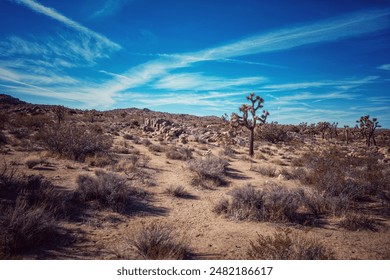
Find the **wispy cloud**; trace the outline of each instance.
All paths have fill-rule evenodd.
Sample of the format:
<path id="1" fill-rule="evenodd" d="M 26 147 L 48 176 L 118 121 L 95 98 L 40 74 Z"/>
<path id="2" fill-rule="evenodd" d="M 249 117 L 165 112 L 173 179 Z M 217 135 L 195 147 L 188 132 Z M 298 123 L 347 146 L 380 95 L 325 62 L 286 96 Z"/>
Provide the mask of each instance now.
<path id="1" fill-rule="evenodd" d="M 98 9 L 97 11 L 92 14 L 92 17 L 96 18 L 101 17 L 105 17 L 110 16 L 114 14 L 123 7 L 129 3 L 135 1 L 133 0 L 105 0 L 103 6 Z"/>
<path id="2" fill-rule="evenodd" d="M 34 75 L 23 72 L 5 67 L 0 66 L 0 79 L 6 78 L 9 80 L 16 80 L 38 85 L 42 86 L 46 85 L 67 84 L 75 84 L 78 82 L 73 78 L 66 75 L 59 75 L 55 73 L 50 71 L 46 71 L 44 75 Z"/>
<path id="3" fill-rule="evenodd" d="M 268 90 L 275 92 L 280 91 L 287 91 L 303 89 L 311 88 L 330 87 L 335 87 L 341 90 L 347 90 L 366 84 L 372 83 L 376 81 L 379 77 L 375 76 L 370 76 L 360 79 L 347 79 L 331 81 L 322 81 L 308 82 L 292 83 L 284 84 L 266 85 L 261 89 Z"/>
<path id="4" fill-rule="evenodd" d="M 103 46 L 91 38 L 79 35 L 62 34 L 55 37 L 37 38 L 32 37 L 30 40 L 23 39 L 15 36 L 10 37 L 0 43 L 0 57 L 22 57 L 25 64 L 29 61 L 31 64 L 36 65 L 40 64 L 45 67 L 49 66 L 63 68 L 69 68 L 83 66 L 90 66 L 96 63 L 97 60 L 104 58 L 108 58 L 112 51 Z"/>
<path id="5" fill-rule="evenodd" d="M 390 71 L 390 64 L 382 64 L 384 65 L 380 65 L 378 68 L 378 69 L 383 70 Z"/>
<path id="6" fill-rule="evenodd" d="M 73 29 L 86 35 L 92 37 L 109 47 L 116 49 L 120 49 L 121 47 L 120 45 L 110 40 L 106 37 L 92 30 L 69 18 L 56 11 L 55 9 L 45 6 L 36 1 L 30 0 L 9 0 L 25 6 L 38 13 L 42 14 L 51 18 L 63 24 L 69 28 Z"/>
<path id="7" fill-rule="evenodd" d="M 299 27 L 285 29 L 251 37 L 236 41 L 236 42 L 202 50 L 196 52 L 177 54 L 158 54 L 159 58 L 131 69 L 122 75 L 126 76 L 131 75 L 132 82 L 120 79 L 121 89 L 122 91 L 136 84 L 137 86 L 144 84 L 168 74 L 170 70 L 191 66 L 192 64 L 204 61 L 220 61 L 246 55 L 267 52 L 285 50 L 304 45 L 338 40 L 362 35 L 386 29 L 390 24 L 388 18 L 390 14 L 390 9 L 378 10 L 348 14 L 338 18 L 325 20 L 314 24 L 310 24 Z M 143 74 L 139 75 L 138 83 L 134 81 L 134 74 L 138 74 L 140 69 Z M 303 84 L 300 85 L 290 85 L 291 87 L 304 86 Z"/>
<path id="8" fill-rule="evenodd" d="M 218 90 L 243 86 L 252 86 L 260 84 L 265 82 L 266 78 L 262 77 L 247 77 L 232 79 L 225 78 L 212 76 L 207 76 L 200 73 L 184 73 L 180 74 L 174 74 L 166 76 L 158 80 L 153 86 L 154 88 L 168 90 L 188 90 L 197 91 Z"/>
<path id="9" fill-rule="evenodd" d="M 362 35 L 386 29 L 390 24 L 388 17 L 390 14 L 390 9 L 383 10 L 375 10 L 367 12 L 361 12 L 349 14 L 333 19 L 328 19 L 314 24 L 310 24 L 299 27 L 292 28 L 288 28 L 277 31 L 251 37 L 229 44 L 204 50 L 187 55 L 195 60 L 215 60 L 241 56 L 258 53 L 284 50 L 309 44 L 338 40 Z"/>
<path id="10" fill-rule="evenodd" d="M 257 65 L 262 66 L 275 68 L 286 69 L 287 67 L 280 65 L 272 64 L 268 63 L 264 63 L 251 61 L 235 59 L 222 59 L 218 61 L 232 63 L 242 64 L 255 65 Z"/>

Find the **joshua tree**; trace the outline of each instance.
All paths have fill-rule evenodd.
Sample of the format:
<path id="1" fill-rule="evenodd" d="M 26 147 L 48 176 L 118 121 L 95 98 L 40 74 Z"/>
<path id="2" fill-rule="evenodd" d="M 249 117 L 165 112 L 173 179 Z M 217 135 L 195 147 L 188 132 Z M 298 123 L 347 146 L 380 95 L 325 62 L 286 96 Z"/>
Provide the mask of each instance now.
<path id="1" fill-rule="evenodd" d="M 337 138 L 338 134 L 337 128 L 338 124 L 338 122 L 333 122 L 330 126 L 329 128 L 330 132 L 330 137 L 331 139 L 336 138 Z"/>
<path id="2" fill-rule="evenodd" d="M 268 115 L 269 115 L 268 111 L 263 110 L 263 114 L 260 117 L 255 114 L 257 110 L 263 107 L 262 104 L 265 100 L 259 96 L 254 96 L 256 94 L 252 93 L 246 97 L 251 103 L 250 105 L 244 104 L 238 109 L 243 113 L 242 117 L 235 113 L 232 113 L 231 118 L 231 124 L 235 127 L 240 126 L 244 126 L 250 130 L 249 147 L 249 156 L 253 158 L 254 152 L 254 133 L 256 126 L 257 121 L 259 121 L 259 124 L 264 124 Z M 249 113 L 250 113 L 253 118 L 249 119 Z"/>
<path id="3" fill-rule="evenodd" d="M 348 125 L 344 125 L 344 128 L 346 143 L 347 146 L 349 143 L 350 127 Z"/>
<path id="4" fill-rule="evenodd" d="M 358 120 L 355 122 L 359 123 L 359 127 L 363 136 L 365 137 L 367 146 L 370 147 L 372 141 L 375 146 L 377 146 L 375 139 L 375 132 L 376 128 L 381 127 L 377 118 L 373 118 L 371 121 L 369 115 L 365 115 L 367 116 L 363 116 Z"/>
<path id="5" fill-rule="evenodd" d="M 317 129 L 321 134 L 323 140 L 325 138 L 325 134 L 326 132 L 330 127 L 330 123 L 328 122 L 318 122 L 317 126 L 316 127 Z"/>
<path id="6" fill-rule="evenodd" d="M 63 121 L 65 117 L 66 111 L 65 107 L 63 106 L 55 106 L 53 110 L 54 113 L 58 122 L 58 124 L 61 124 L 61 121 Z"/>

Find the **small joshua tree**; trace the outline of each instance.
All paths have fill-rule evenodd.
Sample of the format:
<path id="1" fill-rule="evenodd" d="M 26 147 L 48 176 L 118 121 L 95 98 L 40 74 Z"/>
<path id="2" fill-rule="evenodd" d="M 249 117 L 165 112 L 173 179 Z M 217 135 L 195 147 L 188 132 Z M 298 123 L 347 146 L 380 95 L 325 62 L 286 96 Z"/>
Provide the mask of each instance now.
<path id="1" fill-rule="evenodd" d="M 54 113 L 58 122 L 58 124 L 62 124 L 61 123 L 64 119 L 65 118 L 66 110 L 64 106 L 55 106 L 53 110 Z"/>
<path id="2" fill-rule="evenodd" d="M 365 137 L 367 146 L 370 147 L 372 142 L 376 147 L 377 145 L 375 139 L 375 132 L 376 128 L 381 127 L 377 118 L 373 118 L 371 121 L 369 115 L 365 115 L 367 116 L 363 116 L 358 120 L 355 122 L 359 123 L 359 127 L 363 136 Z"/>
<path id="3" fill-rule="evenodd" d="M 264 124 L 268 115 L 269 115 L 268 111 L 263 110 L 263 114 L 260 117 L 255 114 L 257 110 L 263 107 L 262 104 L 265 100 L 259 96 L 254 96 L 256 94 L 252 93 L 246 97 L 251 103 L 252 105 L 244 104 L 238 109 L 243 113 L 242 117 L 235 113 L 232 113 L 231 118 L 231 124 L 235 127 L 240 126 L 244 126 L 250 130 L 250 134 L 249 143 L 250 144 L 249 151 L 249 156 L 253 158 L 254 152 L 254 133 L 256 126 L 258 120 L 260 124 Z M 249 112 L 253 118 L 249 120 Z"/>
<path id="4" fill-rule="evenodd" d="M 350 128 L 348 125 L 344 125 L 344 130 L 346 142 L 346 146 L 347 145 L 349 144 Z"/>

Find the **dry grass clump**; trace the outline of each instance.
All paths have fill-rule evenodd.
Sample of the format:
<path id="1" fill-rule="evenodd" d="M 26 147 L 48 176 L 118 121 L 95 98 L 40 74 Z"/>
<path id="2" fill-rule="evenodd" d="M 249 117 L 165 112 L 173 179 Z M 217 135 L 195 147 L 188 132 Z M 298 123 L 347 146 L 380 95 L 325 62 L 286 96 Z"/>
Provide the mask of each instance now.
<path id="1" fill-rule="evenodd" d="M 51 212 L 47 210 L 44 205 L 31 205 L 26 200 L 18 199 L 15 205 L 7 208 L 2 215 L 2 228 L 4 236 L 4 240 L 0 240 L 0 257 L 8 258 L 14 256 L 34 247 L 41 245 L 50 241 L 50 239 L 57 231 L 58 224 Z"/>
<path id="2" fill-rule="evenodd" d="M 210 188 L 212 189 L 215 185 L 219 186 L 220 185 L 226 184 L 224 177 L 227 171 L 228 162 L 225 159 L 211 155 L 204 158 L 199 158 L 188 161 L 188 166 L 189 170 L 193 172 L 195 176 L 193 180 L 193 184 L 205 188 Z"/>
<path id="3" fill-rule="evenodd" d="M 10 127 L 9 132 L 9 134 L 13 135 L 15 138 L 20 140 L 27 139 L 29 138 L 31 133 L 30 130 L 24 127 Z"/>
<path id="4" fill-rule="evenodd" d="M 117 164 L 118 161 L 116 156 L 113 153 L 109 152 L 98 152 L 93 155 L 86 156 L 84 162 L 88 164 L 89 166 L 93 167 L 97 167 L 102 168 L 108 166 Z"/>
<path id="5" fill-rule="evenodd" d="M 266 221 L 275 222 L 283 222 L 304 223 L 304 215 L 303 215 L 297 211 L 302 205 L 301 197 L 297 190 L 289 190 L 281 186 L 273 186 L 260 190 L 255 189 L 252 185 L 249 184 L 241 188 L 231 191 L 231 201 L 222 200 L 214 207 L 214 211 L 220 214 L 224 214 L 229 217 L 239 220 Z"/>
<path id="6" fill-rule="evenodd" d="M 182 198 L 186 198 L 190 196 L 188 192 L 187 192 L 183 186 L 179 185 L 177 186 L 169 186 L 165 191 L 166 194 L 173 197 Z"/>
<path id="7" fill-rule="evenodd" d="M 167 149 L 165 153 L 167 158 L 175 160 L 180 160 L 184 161 L 188 160 L 192 158 L 192 150 L 186 147 L 178 147 L 172 146 Z"/>
<path id="8" fill-rule="evenodd" d="M 137 252 L 142 258 L 152 260 L 181 260 L 190 258 L 190 249 L 188 243 L 178 236 L 178 233 L 174 229 L 167 226 L 162 225 L 154 223 L 148 226 L 143 226 L 136 236 L 134 238 L 131 243 L 135 248 Z"/>
<path id="9" fill-rule="evenodd" d="M 363 214 L 357 213 L 351 212 L 353 213 L 348 213 L 342 218 L 338 224 L 339 226 L 348 230 L 354 231 L 369 230 L 373 231 L 377 231 L 378 222 L 372 217 Z"/>
<path id="10" fill-rule="evenodd" d="M 95 172 L 95 176 L 85 175 L 79 175 L 76 181 L 77 183 L 77 188 L 75 192 L 75 196 L 77 200 L 84 203 L 87 202 L 96 202 L 99 207 L 111 209 L 115 211 L 123 211 L 131 202 L 131 190 L 128 185 L 125 178 L 114 173 L 99 170 Z"/>
<path id="11" fill-rule="evenodd" d="M 1 228 L 0 237 L 0 258 L 17 258 L 25 251 L 50 242 L 53 236 L 57 234 L 59 229 L 58 218 L 66 216 L 64 206 L 68 200 L 66 196 L 58 191 L 58 189 L 49 182 L 43 179 L 39 176 L 33 176 L 27 177 L 23 176 L 15 169 L 4 163 L 0 168 L 0 224 Z"/>
<path id="12" fill-rule="evenodd" d="M 303 237 L 297 233 L 293 234 L 288 230 L 274 232 L 273 236 L 266 236 L 259 233 L 256 240 L 250 242 L 250 246 L 247 252 L 248 259 L 278 260 L 330 260 L 335 258 L 334 253 L 329 249 L 323 246 L 320 242 L 315 239 Z"/>
<path id="13" fill-rule="evenodd" d="M 64 125 L 47 127 L 39 133 L 38 137 L 50 151 L 70 159 L 80 161 L 84 161 L 87 156 L 96 154 L 96 153 L 108 151 L 112 144 L 112 140 L 109 136 L 97 133 L 93 130 L 88 129 L 88 127 L 80 126 L 69 124 L 62 124 Z"/>
<path id="14" fill-rule="evenodd" d="M 151 145 L 152 143 L 150 140 L 145 138 L 146 139 L 144 139 L 140 142 L 145 146 L 147 147 Z"/>
<path id="15" fill-rule="evenodd" d="M 148 150 L 151 152 L 156 153 L 160 153 L 165 151 L 165 147 L 161 146 L 163 145 L 158 145 L 152 144 L 148 146 Z"/>
<path id="16" fill-rule="evenodd" d="M 229 146 L 225 146 L 223 149 L 222 151 L 221 149 L 220 155 L 223 156 L 230 157 L 234 157 L 237 152 L 233 148 Z"/>
<path id="17" fill-rule="evenodd" d="M 250 168 L 250 170 L 258 173 L 265 176 L 271 177 L 275 177 L 276 175 L 276 169 L 275 167 L 265 166 L 252 165 Z"/>

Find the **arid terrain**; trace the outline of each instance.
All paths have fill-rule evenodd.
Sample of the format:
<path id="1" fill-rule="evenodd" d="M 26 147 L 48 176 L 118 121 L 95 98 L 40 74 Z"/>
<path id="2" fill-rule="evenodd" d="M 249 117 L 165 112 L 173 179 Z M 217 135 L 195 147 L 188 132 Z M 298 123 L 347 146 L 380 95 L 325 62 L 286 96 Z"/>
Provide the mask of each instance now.
<path id="1" fill-rule="evenodd" d="M 93 110 L 85 111 L 56 106 L 30 104 L 6 95 L 0 96 L 0 258 L 7 259 L 390 259 L 390 134 L 388 130 L 378 128 L 375 132 L 376 145 L 368 147 L 361 129 L 344 127 L 328 123 L 289 125 L 269 123 L 255 129 L 254 157 L 248 155 L 249 130 L 244 127 L 233 127 L 228 117 L 201 117 L 154 112 L 147 109 L 120 109 L 102 112 Z"/>

